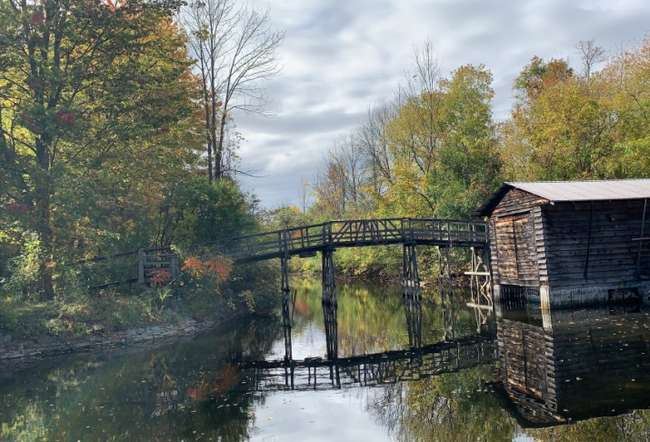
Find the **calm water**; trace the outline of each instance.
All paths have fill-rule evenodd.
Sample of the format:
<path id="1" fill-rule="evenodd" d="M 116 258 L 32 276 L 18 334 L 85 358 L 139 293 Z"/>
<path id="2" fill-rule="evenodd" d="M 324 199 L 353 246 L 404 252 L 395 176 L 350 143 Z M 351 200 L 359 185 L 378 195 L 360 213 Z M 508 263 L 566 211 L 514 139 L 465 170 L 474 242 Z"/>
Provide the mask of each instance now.
<path id="1" fill-rule="evenodd" d="M 70 358 L 26 371 L 18 376 L 0 378 L 0 418 L 3 440 L 225 440 L 326 440 L 349 441 L 414 440 L 466 441 L 537 440 L 570 441 L 650 440 L 650 390 L 650 323 L 646 310 L 631 308 L 566 311 L 543 315 L 535 311 L 498 311 L 498 321 L 481 325 L 481 317 L 460 302 L 419 303 L 402 297 L 397 290 L 359 286 L 339 287 L 338 308 L 322 310 L 319 285 L 307 283 L 297 291 L 290 328 L 284 327 L 282 318 L 254 320 L 155 350 Z"/>

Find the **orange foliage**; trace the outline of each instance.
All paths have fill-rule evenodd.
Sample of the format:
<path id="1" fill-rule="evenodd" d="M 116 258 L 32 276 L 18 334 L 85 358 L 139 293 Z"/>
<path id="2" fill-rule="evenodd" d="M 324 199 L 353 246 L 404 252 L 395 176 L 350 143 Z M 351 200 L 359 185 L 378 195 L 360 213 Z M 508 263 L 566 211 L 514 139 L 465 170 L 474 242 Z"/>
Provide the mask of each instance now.
<path id="1" fill-rule="evenodd" d="M 205 264 L 206 269 L 215 274 L 216 274 L 221 281 L 224 281 L 228 279 L 232 270 L 232 263 L 228 260 L 222 257 L 206 261 Z"/>
<path id="2" fill-rule="evenodd" d="M 202 275 L 203 269 L 203 265 L 202 261 L 195 257 L 188 257 L 184 262 L 181 269 L 184 272 L 190 273 L 193 277 L 198 277 Z"/>
<path id="3" fill-rule="evenodd" d="M 150 284 L 155 287 L 161 287 L 165 285 L 171 281 L 172 276 L 170 271 L 163 269 L 153 271 L 150 277 Z"/>
<path id="4" fill-rule="evenodd" d="M 232 264 L 230 260 L 224 257 L 217 257 L 204 261 L 201 260 L 195 257 L 189 257 L 183 262 L 182 270 L 189 273 L 194 277 L 200 277 L 212 275 L 217 277 L 218 281 L 224 281 L 228 279 L 232 271 Z"/>

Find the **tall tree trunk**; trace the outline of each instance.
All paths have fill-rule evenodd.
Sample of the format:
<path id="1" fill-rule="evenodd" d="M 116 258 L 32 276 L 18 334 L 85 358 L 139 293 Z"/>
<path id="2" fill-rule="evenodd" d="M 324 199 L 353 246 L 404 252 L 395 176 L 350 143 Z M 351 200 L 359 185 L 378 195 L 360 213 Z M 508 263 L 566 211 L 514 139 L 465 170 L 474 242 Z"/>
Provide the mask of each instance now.
<path id="1" fill-rule="evenodd" d="M 213 148 L 214 144 L 211 132 L 210 119 L 210 112 L 208 104 L 207 95 L 207 89 L 204 88 L 204 107 L 206 130 L 207 151 L 208 159 L 208 174 L 209 182 L 212 182 L 214 177 L 213 168 Z"/>
<path id="2" fill-rule="evenodd" d="M 36 210 L 36 229 L 39 235 L 41 246 L 41 253 L 39 265 L 39 270 L 41 281 L 42 296 L 44 300 L 51 300 L 54 296 L 53 279 L 52 275 L 53 271 L 53 237 L 51 225 L 51 216 L 50 203 L 52 187 L 50 172 L 49 143 L 47 137 L 41 136 L 37 141 L 36 145 L 37 149 L 37 161 L 38 167 L 37 178 L 34 183 Z"/>
<path id="3" fill-rule="evenodd" d="M 217 148 L 215 154 L 215 165 L 219 174 L 217 177 L 220 178 L 223 176 L 223 172 L 222 167 L 223 157 L 224 141 L 226 120 L 227 116 L 226 111 L 225 106 L 220 118 L 219 125 L 219 137 L 217 143 Z"/>

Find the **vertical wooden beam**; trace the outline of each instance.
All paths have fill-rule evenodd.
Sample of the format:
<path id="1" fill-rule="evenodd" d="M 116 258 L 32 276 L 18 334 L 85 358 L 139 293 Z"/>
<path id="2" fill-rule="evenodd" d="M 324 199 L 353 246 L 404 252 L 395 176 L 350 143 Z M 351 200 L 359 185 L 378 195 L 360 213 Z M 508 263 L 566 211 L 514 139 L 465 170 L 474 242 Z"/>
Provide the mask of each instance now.
<path id="1" fill-rule="evenodd" d="M 337 309 L 337 305 L 334 303 L 323 303 L 323 314 L 326 338 L 327 359 L 334 362 L 338 357 L 338 340 Z"/>
<path id="2" fill-rule="evenodd" d="M 403 295 L 403 301 L 405 312 L 409 342 L 409 347 L 417 349 L 422 347 L 422 315 L 420 294 L 418 289 L 414 290 L 405 289 Z"/>
<path id="3" fill-rule="evenodd" d="M 178 277 L 180 273 L 180 268 L 178 256 L 174 253 L 172 253 L 170 259 L 170 264 L 171 270 L 172 280 L 176 280 Z"/>
<path id="4" fill-rule="evenodd" d="M 288 292 L 283 291 L 282 308 L 283 330 L 284 334 L 285 354 L 284 358 L 286 362 L 292 361 L 292 327 L 291 300 Z"/>
<path id="5" fill-rule="evenodd" d="M 590 201 L 589 220 L 587 242 L 587 248 L 584 267 L 583 277 L 586 281 L 588 278 L 588 271 L 590 256 L 590 251 L 592 239 L 593 212 L 593 200 L 591 203 Z"/>
<path id="6" fill-rule="evenodd" d="M 417 260 L 417 253 L 415 243 L 405 243 L 403 246 L 402 275 L 402 284 L 405 289 L 418 289 L 420 286 L 420 281 Z"/>
<path id="7" fill-rule="evenodd" d="M 641 270 L 642 252 L 644 243 L 645 239 L 645 230 L 646 218 L 647 214 L 648 200 L 644 198 L 643 210 L 641 220 L 640 235 L 638 248 L 637 259 L 637 276 L 640 280 L 641 276 Z"/>

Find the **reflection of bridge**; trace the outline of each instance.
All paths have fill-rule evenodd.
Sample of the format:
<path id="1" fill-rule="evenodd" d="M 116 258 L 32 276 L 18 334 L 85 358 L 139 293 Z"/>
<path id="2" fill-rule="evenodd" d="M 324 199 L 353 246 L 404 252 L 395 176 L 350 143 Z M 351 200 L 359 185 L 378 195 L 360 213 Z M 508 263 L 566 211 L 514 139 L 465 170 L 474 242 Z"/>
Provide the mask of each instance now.
<path id="1" fill-rule="evenodd" d="M 323 302 L 323 315 L 327 357 L 308 358 L 303 360 L 294 360 L 292 356 L 292 311 L 290 304 L 284 302 L 282 311 L 285 349 L 284 359 L 271 361 L 241 361 L 237 363 L 240 369 L 251 372 L 254 385 L 246 387 L 260 391 L 279 390 L 334 389 L 346 387 L 379 385 L 420 379 L 486 364 L 495 361 L 496 344 L 493 337 L 485 334 L 453 338 L 454 334 L 445 330 L 443 342 L 422 346 L 422 307 L 418 292 L 406 290 L 403 297 L 403 303 L 409 339 L 408 349 L 339 358 L 338 339 L 337 303 Z"/>
<path id="2" fill-rule="evenodd" d="M 393 351 L 334 359 L 312 358 L 301 360 L 253 361 L 238 364 L 241 369 L 253 371 L 254 386 L 248 386 L 256 391 L 285 390 L 333 389 L 361 386 L 374 386 L 421 379 L 483 365 L 494 361 L 496 346 L 493 337 L 481 336 L 471 336 L 449 341 L 445 341 L 415 349 Z"/>

